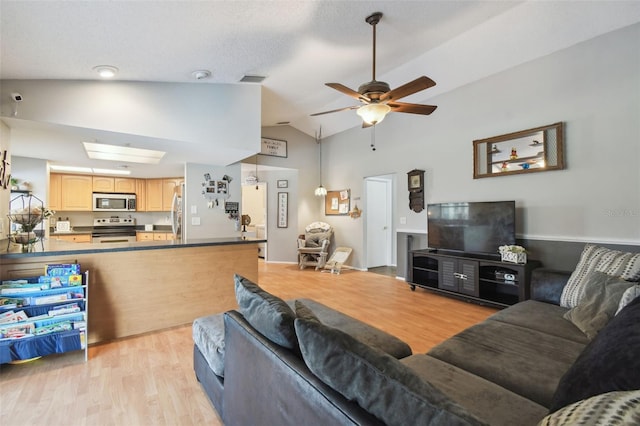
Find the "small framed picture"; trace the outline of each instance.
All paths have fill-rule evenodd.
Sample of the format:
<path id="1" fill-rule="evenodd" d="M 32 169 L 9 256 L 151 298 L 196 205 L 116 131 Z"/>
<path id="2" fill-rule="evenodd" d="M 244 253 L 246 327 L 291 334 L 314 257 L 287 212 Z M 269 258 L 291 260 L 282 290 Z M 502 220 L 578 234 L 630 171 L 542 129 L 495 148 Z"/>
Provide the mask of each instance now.
<path id="1" fill-rule="evenodd" d="M 278 209 L 277 228 L 288 228 L 288 192 L 278 192 Z"/>
<path id="2" fill-rule="evenodd" d="M 277 180 L 277 188 L 288 188 L 288 180 Z"/>

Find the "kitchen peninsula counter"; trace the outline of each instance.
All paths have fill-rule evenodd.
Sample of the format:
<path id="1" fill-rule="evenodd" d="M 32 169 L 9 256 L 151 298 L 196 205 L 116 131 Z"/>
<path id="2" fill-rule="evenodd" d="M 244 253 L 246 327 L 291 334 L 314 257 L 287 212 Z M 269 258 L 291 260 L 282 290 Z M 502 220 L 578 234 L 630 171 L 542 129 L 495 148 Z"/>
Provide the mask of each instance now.
<path id="1" fill-rule="evenodd" d="M 96 343 L 191 323 L 195 318 L 236 308 L 233 276 L 237 273 L 258 283 L 258 244 L 267 241 L 262 239 L 233 238 L 191 239 L 180 241 L 152 241 L 106 244 L 88 243 L 80 244 L 49 239 L 44 242 L 44 250 L 39 242 L 35 245 L 35 251 L 23 253 L 17 245 L 13 250 L 0 252 L 0 279 L 11 279 L 43 275 L 45 264 L 60 263 L 80 263 L 83 271 L 89 270 L 89 343 Z"/>

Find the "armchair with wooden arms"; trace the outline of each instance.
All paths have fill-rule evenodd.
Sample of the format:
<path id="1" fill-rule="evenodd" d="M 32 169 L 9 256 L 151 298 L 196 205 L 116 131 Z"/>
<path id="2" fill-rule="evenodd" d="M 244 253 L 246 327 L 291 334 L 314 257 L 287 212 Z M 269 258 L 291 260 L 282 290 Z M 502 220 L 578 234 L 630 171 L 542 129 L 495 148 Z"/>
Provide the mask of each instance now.
<path id="1" fill-rule="evenodd" d="M 298 260 L 299 268 L 303 269 L 307 266 L 314 266 L 316 270 L 323 268 L 326 262 L 328 256 L 330 241 L 333 231 L 332 227 L 328 224 L 324 222 L 315 222 L 305 227 L 305 234 L 299 236 L 298 241 Z"/>

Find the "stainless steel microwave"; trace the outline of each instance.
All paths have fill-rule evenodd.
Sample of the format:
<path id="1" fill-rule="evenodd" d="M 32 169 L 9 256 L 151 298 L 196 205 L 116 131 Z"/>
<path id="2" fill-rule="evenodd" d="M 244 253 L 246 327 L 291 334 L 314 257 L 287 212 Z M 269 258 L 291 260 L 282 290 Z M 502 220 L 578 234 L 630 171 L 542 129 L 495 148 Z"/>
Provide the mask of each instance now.
<path id="1" fill-rule="evenodd" d="M 101 193 L 93 193 L 93 211 L 108 211 L 113 212 L 136 211 L 136 195 L 134 194 Z"/>

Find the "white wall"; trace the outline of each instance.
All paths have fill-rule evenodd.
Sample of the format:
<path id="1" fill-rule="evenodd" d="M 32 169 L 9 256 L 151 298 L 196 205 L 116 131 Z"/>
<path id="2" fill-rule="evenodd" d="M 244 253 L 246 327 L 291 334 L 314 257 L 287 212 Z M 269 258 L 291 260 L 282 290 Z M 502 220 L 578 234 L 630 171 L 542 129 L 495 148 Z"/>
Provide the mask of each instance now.
<path id="1" fill-rule="evenodd" d="M 259 149 L 260 108 L 261 88 L 257 85 L 223 84 L 205 84 L 111 81 L 21 80 L 3 80 L 0 89 L 0 110 L 2 116 L 11 117 L 15 106 L 10 97 L 10 92 L 20 92 L 26 100 L 19 104 L 18 119 L 86 129 L 95 129 L 119 134 L 144 137 L 149 139 L 138 139 L 136 146 L 140 148 L 163 149 L 168 140 L 193 144 L 202 152 L 203 162 L 219 165 L 229 164 L 251 155 Z M 29 131 L 23 131 L 25 138 L 34 137 Z M 224 150 L 214 148 L 224 146 Z"/>
<path id="2" fill-rule="evenodd" d="M 240 237 L 240 229 L 235 220 L 231 220 L 225 212 L 224 205 L 225 201 L 241 203 L 242 198 L 241 187 L 241 168 L 239 163 L 225 167 L 218 167 L 200 164 L 188 163 L 185 168 L 185 177 L 186 187 L 183 202 L 183 214 L 185 222 L 186 237 L 190 239 L 236 237 Z M 219 204 L 212 208 L 208 208 L 208 199 L 202 195 L 202 184 L 205 180 L 204 175 L 208 173 L 212 180 L 222 180 L 223 176 L 227 175 L 233 179 L 228 185 L 229 199 L 219 199 Z M 199 218 L 200 225 L 193 225 L 194 218 Z M 191 212 L 195 206 L 196 213 Z"/>
<path id="3" fill-rule="evenodd" d="M 417 214 L 409 210 L 406 173 L 414 168 L 426 170 L 426 203 L 509 199 L 516 200 L 519 215 L 517 229 L 520 236 L 531 238 L 640 244 L 640 25 L 634 25 L 490 77 L 430 100 L 438 109 L 429 117 L 392 113 L 375 129 L 377 151 L 370 151 L 371 129 L 356 128 L 328 138 L 323 146 L 323 178 L 328 189 L 350 188 L 353 196 L 361 196 L 363 189 L 363 177 L 397 173 L 396 219 L 406 216 L 407 224 L 396 223 L 397 230 L 426 230 L 426 212 Z M 565 121 L 565 170 L 473 180 L 472 140 L 479 139 L 553 123 Z M 363 266 L 363 222 L 340 216 L 330 218 L 336 230 L 336 244 L 353 247 L 353 266 Z"/>
<path id="4" fill-rule="evenodd" d="M 46 164 L 45 160 L 21 157 L 12 155 L 11 164 L 13 172 L 12 177 L 19 179 L 19 185 L 29 182 L 30 186 L 31 194 L 41 200 L 46 208 L 48 204 L 48 180 Z M 12 209 L 22 208 L 20 198 L 9 207 Z M 36 229 L 44 229 L 48 232 L 48 222 L 42 222 Z M 37 206 L 38 200 L 32 200 Z M 15 194 L 10 198 L 15 198 Z"/>
<path id="5" fill-rule="evenodd" d="M 0 244 L 6 243 L 5 239 L 9 231 L 9 222 L 7 216 L 9 211 L 10 193 L 10 182 L 6 189 L 0 186 Z M 12 172 L 11 169 L 11 145 L 10 130 L 7 125 L 0 121 L 0 162 L 6 150 L 7 158 L 6 160 L 9 164 L 5 172 L 5 177 L 7 180 Z"/>

